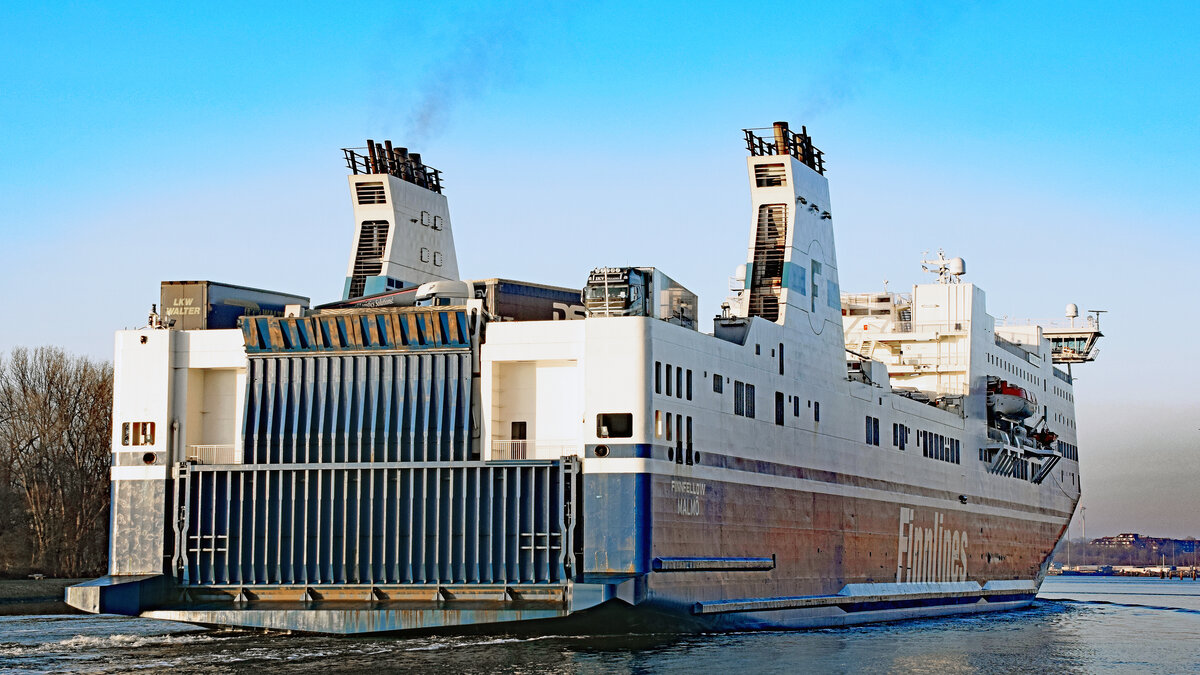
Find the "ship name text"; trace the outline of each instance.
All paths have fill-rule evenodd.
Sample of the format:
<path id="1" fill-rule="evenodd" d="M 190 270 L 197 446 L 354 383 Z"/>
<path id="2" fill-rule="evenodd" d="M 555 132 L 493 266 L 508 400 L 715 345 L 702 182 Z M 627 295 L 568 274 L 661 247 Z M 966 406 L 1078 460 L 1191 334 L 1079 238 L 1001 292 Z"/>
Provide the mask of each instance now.
<path id="1" fill-rule="evenodd" d="M 900 507 L 896 582 L 944 582 L 965 581 L 967 577 L 967 559 L 968 537 L 966 530 L 952 530 L 944 525 L 944 515 L 939 512 L 919 512 L 907 507 Z"/>

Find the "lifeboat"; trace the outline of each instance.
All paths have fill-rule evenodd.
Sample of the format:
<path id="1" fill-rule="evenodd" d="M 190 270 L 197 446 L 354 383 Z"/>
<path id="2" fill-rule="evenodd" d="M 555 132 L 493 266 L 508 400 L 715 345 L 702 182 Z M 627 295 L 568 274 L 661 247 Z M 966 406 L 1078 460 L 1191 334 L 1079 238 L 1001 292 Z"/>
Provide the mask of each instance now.
<path id="1" fill-rule="evenodd" d="M 1047 428 L 1034 432 L 1031 436 L 1042 448 L 1051 449 L 1058 436 Z"/>
<path id="2" fill-rule="evenodd" d="M 987 400 L 987 405 L 996 414 L 1011 418 L 1027 418 L 1033 415 L 1037 409 L 1037 402 L 1033 395 L 1028 390 L 998 379 L 993 380 L 989 377 Z"/>

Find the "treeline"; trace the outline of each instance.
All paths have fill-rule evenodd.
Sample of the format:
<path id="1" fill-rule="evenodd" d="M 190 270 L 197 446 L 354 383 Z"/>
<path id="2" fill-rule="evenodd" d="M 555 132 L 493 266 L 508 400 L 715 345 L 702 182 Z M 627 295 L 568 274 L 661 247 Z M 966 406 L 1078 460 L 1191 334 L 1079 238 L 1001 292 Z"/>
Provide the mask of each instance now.
<path id="1" fill-rule="evenodd" d="M 1070 566 L 1087 565 L 1141 566 L 1159 565 L 1165 559 L 1166 565 L 1190 566 L 1200 559 L 1200 553 L 1185 552 L 1181 546 L 1174 547 L 1170 544 L 1158 549 L 1131 547 L 1117 547 L 1092 544 L 1087 540 L 1079 538 L 1070 541 L 1069 547 L 1066 539 L 1059 542 L 1054 551 L 1052 561 L 1055 563 L 1068 564 L 1068 557 Z"/>
<path id="2" fill-rule="evenodd" d="M 77 577 L 103 574 L 107 564 L 107 539 L 112 391 L 112 365 L 72 356 L 57 348 L 43 347 L 34 349 L 15 348 L 6 359 L 0 354 L 0 576 L 23 576 L 34 572 L 57 577 Z"/>

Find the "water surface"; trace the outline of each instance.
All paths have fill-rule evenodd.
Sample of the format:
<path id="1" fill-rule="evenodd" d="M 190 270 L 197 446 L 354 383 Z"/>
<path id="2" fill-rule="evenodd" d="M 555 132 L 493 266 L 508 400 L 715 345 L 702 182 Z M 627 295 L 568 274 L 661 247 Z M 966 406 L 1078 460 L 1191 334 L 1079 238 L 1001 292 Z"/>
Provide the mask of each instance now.
<path id="1" fill-rule="evenodd" d="M 1200 672 L 1200 581 L 1068 576 L 1047 580 L 1035 605 L 1023 610 L 958 618 L 919 620 L 840 629 L 695 635 L 647 634 L 614 637 L 593 635 L 422 637 L 321 637 L 238 631 L 213 631 L 173 623 L 106 616 L 0 617 L 0 671 L 108 673 L 168 669 L 178 672 L 335 672 L 592 673 L 671 673 L 702 672 L 729 675 L 754 672 L 979 673 L 1038 672 Z"/>

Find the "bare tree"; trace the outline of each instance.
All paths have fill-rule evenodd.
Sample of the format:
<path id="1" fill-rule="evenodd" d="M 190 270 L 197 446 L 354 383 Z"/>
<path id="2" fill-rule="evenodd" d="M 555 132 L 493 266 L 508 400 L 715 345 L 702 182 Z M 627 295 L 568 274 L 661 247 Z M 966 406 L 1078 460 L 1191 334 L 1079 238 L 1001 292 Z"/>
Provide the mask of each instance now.
<path id="1" fill-rule="evenodd" d="M 110 452 L 112 393 L 112 366 L 69 355 L 53 346 L 34 349 L 16 348 L 6 362 L 0 362 L 0 463 L 6 470 L 12 489 L 24 499 L 31 549 L 30 566 L 56 576 L 77 576 L 104 568 L 109 490 L 108 472 Z"/>

